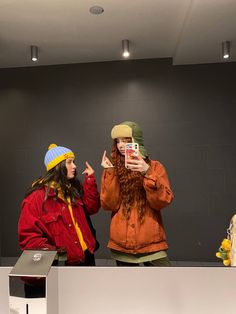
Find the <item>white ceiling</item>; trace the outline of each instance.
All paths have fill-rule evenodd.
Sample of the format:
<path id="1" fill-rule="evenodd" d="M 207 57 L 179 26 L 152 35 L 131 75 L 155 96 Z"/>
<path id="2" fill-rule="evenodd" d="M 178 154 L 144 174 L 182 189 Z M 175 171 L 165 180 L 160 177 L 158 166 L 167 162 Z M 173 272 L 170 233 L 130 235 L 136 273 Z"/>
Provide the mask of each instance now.
<path id="1" fill-rule="evenodd" d="M 231 42 L 231 61 L 236 61 L 236 0 L 96 0 L 96 2 L 89 0 L 0 0 L 0 67 L 17 67 L 106 61 L 121 60 L 121 39 L 130 39 L 131 59 L 160 58 L 173 58 L 173 65 L 211 63 L 222 62 L 221 55 L 221 42 L 227 40 Z M 30 58 L 30 45 L 37 45 L 39 49 L 39 61 L 33 64 Z M 104 13 L 100 15 L 93 15 L 88 11 L 92 5 L 98 5 L 104 7 Z"/>

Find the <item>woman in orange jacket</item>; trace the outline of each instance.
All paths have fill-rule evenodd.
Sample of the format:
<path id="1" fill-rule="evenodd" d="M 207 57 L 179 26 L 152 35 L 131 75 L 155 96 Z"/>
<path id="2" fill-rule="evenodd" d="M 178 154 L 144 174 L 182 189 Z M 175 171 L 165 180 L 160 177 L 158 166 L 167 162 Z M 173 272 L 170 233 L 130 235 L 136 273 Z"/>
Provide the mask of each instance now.
<path id="1" fill-rule="evenodd" d="M 101 206 L 106 210 L 111 211 L 110 238 L 108 244 L 111 251 L 111 257 L 116 260 L 117 266 L 138 266 L 141 262 L 146 266 L 171 266 L 166 251 L 168 247 L 160 211 L 171 203 L 173 196 L 166 171 L 163 165 L 158 161 L 154 161 L 149 159 L 147 152 L 143 145 L 142 131 L 138 124 L 129 120 L 118 125 L 114 126 L 111 132 L 111 136 L 114 141 L 110 158 L 106 157 L 106 151 L 104 152 L 101 165 L 104 169 L 101 182 Z M 125 167 L 125 143 L 138 143 L 139 149 L 139 156 L 128 160 Z"/>

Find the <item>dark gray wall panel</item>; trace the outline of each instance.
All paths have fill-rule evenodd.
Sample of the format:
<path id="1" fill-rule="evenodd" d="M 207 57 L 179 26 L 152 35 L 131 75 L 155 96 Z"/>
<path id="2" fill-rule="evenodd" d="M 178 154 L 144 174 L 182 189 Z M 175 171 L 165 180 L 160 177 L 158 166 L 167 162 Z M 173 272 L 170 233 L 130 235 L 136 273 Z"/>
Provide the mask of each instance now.
<path id="1" fill-rule="evenodd" d="M 8 69 L 0 69 L 0 93 L 1 113 L 0 117 L 1 161 L 1 218 L 2 224 L 0 236 L 2 256 L 16 256 L 19 252 L 17 241 L 17 222 L 20 210 L 20 204 L 25 190 L 32 181 L 44 171 L 43 160 L 48 145 L 52 142 L 72 148 L 76 154 L 77 166 L 80 174 L 87 159 L 93 166 L 99 183 L 101 174 L 100 161 L 104 149 L 110 150 L 111 145 L 110 132 L 113 125 L 124 120 L 138 121 L 143 128 L 145 144 L 152 158 L 159 160 L 166 166 L 176 198 L 172 205 L 163 211 L 163 215 L 170 247 L 169 252 L 171 260 L 216 261 L 215 252 L 226 233 L 230 218 L 236 210 L 235 205 L 236 168 L 235 125 L 236 117 L 234 83 L 235 63 L 183 66 L 172 66 L 169 59 L 164 60 L 143 60 L 40 67 Z M 101 210 L 93 219 L 101 245 L 96 258 L 106 258 L 110 256 L 106 246 L 108 239 L 110 214 Z"/>

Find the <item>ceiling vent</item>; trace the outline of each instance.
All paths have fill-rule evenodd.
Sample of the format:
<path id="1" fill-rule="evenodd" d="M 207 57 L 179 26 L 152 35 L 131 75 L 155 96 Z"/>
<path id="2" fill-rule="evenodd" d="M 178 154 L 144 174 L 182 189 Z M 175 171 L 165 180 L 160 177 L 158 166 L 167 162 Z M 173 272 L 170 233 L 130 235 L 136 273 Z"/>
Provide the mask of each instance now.
<path id="1" fill-rule="evenodd" d="M 104 9 L 102 7 L 98 6 L 92 6 L 89 10 L 91 14 L 98 15 L 103 13 L 104 11 Z"/>

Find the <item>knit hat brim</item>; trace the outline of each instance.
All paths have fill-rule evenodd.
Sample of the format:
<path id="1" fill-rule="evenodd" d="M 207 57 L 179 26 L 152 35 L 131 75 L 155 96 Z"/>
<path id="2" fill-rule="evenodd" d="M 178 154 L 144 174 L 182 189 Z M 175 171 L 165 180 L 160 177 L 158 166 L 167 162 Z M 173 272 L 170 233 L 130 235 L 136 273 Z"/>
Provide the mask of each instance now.
<path id="1" fill-rule="evenodd" d="M 68 159 L 69 158 L 75 158 L 75 156 L 73 152 L 70 152 L 63 154 L 57 157 L 50 162 L 48 164 L 46 168 L 47 170 L 48 171 L 55 167 L 57 165 L 64 160 Z"/>

